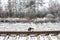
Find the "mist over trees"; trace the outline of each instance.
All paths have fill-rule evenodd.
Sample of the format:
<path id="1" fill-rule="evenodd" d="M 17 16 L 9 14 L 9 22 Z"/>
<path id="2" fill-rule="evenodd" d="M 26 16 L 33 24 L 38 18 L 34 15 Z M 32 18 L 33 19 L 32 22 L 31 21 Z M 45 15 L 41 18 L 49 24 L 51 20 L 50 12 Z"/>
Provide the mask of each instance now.
<path id="1" fill-rule="evenodd" d="M 49 7 L 47 8 L 43 8 L 44 4 L 45 4 L 44 0 L 36 0 L 38 1 L 34 0 L 32 0 L 26 1 L 28 0 L 24 1 L 20 1 L 20 0 L 19 1 L 18 3 L 17 0 L 12 0 L 14 1 L 8 0 L 8 4 L 4 12 L 2 9 L 1 2 L 0 3 L 0 17 L 2 18 L 7 17 L 5 18 L 9 17 L 13 17 L 24 18 L 38 18 L 36 17 L 41 18 L 42 18 L 46 16 L 47 14 L 51 14 L 55 16 L 56 17 L 60 17 L 60 4 L 59 3 L 54 1 L 50 1 L 49 5 L 48 3 Z M 38 8 L 41 7 L 41 9 Z M 46 11 L 46 9 L 47 9 L 47 10 Z"/>

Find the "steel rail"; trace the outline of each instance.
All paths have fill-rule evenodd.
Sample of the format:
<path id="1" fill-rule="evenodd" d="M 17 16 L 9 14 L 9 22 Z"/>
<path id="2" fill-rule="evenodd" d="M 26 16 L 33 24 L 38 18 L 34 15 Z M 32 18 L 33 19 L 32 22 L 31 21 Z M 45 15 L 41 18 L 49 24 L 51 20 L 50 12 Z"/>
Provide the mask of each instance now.
<path id="1" fill-rule="evenodd" d="M 22 31 L 18 32 L 12 31 L 0 31 L 0 34 L 59 34 L 60 32 L 60 31 Z"/>

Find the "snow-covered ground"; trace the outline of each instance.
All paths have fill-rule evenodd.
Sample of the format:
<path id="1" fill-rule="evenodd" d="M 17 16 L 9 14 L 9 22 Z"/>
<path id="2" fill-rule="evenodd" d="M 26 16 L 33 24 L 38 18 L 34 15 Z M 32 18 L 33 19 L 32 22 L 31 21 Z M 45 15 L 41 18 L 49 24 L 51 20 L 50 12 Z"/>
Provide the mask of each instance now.
<path id="1" fill-rule="evenodd" d="M 3 35 L 0 36 L 0 40 L 60 40 L 59 37 L 60 39 L 60 35 L 50 35 L 52 34 L 46 35 L 41 35 L 41 34 L 37 36 L 33 35 L 24 36 L 16 35 L 9 35 L 3 36 L 5 35 L 1 36 Z M 24 35 L 24 34 L 23 33 L 23 35 Z"/>
<path id="2" fill-rule="evenodd" d="M 55 22 L 57 23 L 49 23 L 51 22 L 45 23 L 40 24 L 42 23 L 34 23 L 30 22 L 32 23 L 0 23 L 0 31 L 28 31 L 28 28 L 31 28 L 29 27 L 34 28 L 32 31 L 56 31 L 60 30 L 60 21 L 59 23 Z"/>

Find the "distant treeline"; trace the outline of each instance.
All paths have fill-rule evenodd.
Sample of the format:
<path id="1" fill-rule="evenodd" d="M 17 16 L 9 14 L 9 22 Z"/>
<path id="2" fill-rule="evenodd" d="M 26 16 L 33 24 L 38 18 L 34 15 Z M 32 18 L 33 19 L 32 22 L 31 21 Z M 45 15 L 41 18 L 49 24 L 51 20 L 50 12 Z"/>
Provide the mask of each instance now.
<path id="1" fill-rule="evenodd" d="M 35 3 L 36 5 L 35 1 L 30 1 L 30 3 L 29 4 L 24 6 L 26 10 L 27 8 L 28 10 L 27 9 L 26 12 L 19 10 L 22 12 L 12 12 L 9 8 L 9 12 L 3 12 L 1 13 L 0 11 L 0 18 L 1 18 L 13 17 L 14 19 L 14 17 L 23 18 L 27 17 L 28 18 L 38 18 L 36 17 L 41 18 L 42 18 L 46 16 L 47 14 L 51 14 L 56 17 L 60 17 L 60 4 L 55 2 L 53 3 L 52 1 L 51 3 L 49 7 L 50 8 L 46 8 L 49 10 L 46 11 L 45 9 L 41 11 L 39 10 L 34 9 L 36 8 L 36 7 Z M 43 2 L 39 5 L 43 6 Z M 38 4 L 37 3 L 37 5 L 38 5 Z M 21 10 L 21 7 L 20 8 Z M 22 6 L 22 8 L 23 8 L 23 7 Z"/>

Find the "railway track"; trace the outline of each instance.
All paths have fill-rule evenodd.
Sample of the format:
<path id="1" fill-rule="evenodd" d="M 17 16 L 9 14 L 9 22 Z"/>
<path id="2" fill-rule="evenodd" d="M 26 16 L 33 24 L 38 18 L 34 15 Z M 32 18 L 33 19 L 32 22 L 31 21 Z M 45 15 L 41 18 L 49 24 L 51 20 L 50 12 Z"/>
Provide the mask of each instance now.
<path id="1" fill-rule="evenodd" d="M 56 34 L 60 33 L 60 31 L 23 31 L 17 32 L 13 31 L 15 32 L 11 31 L 0 31 L 0 34 Z"/>
<path id="2" fill-rule="evenodd" d="M 3 31 L 5 32 L 0 31 L 0 40 L 60 40 L 60 31 L 37 31 L 37 32 L 35 31 L 31 31 L 27 32 L 29 31 L 24 32 L 20 31 L 22 32 L 15 32 L 11 31 L 9 32 L 5 31 L 7 32 Z"/>

